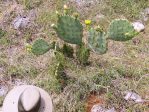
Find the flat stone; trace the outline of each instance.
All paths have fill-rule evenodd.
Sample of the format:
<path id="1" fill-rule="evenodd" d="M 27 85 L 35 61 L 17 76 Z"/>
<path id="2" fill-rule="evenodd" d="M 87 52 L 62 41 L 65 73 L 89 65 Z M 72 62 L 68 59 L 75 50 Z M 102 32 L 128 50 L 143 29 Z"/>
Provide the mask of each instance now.
<path id="1" fill-rule="evenodd" d="M 97 104 L 93 106 L 91 110 L 91 112 L 116 112 L 114 107 L 110 109 L 107 109 L 102 106 L 103 105 Z"/>
<path id="2" fill-rule="evenodd" d="M 26 28 L 29 23 L 30 22 L 28 17 L 21 17 L 19 16 L 15 18 L 12 24 L 13 24 L 14 29 Z"/>
<path id="3" fill-rule="evenodd" d="M 19 103 L 18 106 L 22 106 L 21 108 L 24 107 L 22 108 L 26 111 L 31 111 L 33 109 L 39 104 L 41 96 L 40 97 L 40 92 L 36 89 L 32 87 L 28 88 L 21 94 L 20 99 L 21 105 Z"/>
<path id="4" fill-rule="evenodd" d="M 142 97 L 137 94 L 133 92 L 129 91 L 127 92 L 126 93 L 126 94 L 124 98 L 126 100 L 132 100 L 136 102 L 137 103 L 141 103 L 145 101 L 141 98 Z"/>
<path id="5" fill-rule="evenodd" d="M 143 24 L 144 23 L 138 22 L 134 22 L 133 25 L 135 30 L 139 32 L 144 31 L 145 27 Z"/>

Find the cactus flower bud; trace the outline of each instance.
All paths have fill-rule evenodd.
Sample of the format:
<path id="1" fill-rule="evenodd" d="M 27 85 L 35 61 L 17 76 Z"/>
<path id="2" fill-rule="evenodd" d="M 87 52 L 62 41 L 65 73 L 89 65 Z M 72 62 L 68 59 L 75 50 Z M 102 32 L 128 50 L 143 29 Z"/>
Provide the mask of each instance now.
<path id="1" fill-rule="evenodd" d="M 67 5 L 65 5 L 63 6 L 64 10 L 68 10 L 69 9 Z"/>
<path id="2" fill-rule="evenodd" d="M 59 15 L 59 13 L 60 12 L 56 11 L 56 14 Z"/>
<path id="3" fill-rule="evenodd" d="M 74 13 L 73 16 L 77 19 L 79 15 L 78 13 Z"/>
<path id="4" fill-rule="evenodd" d="M 57 28 L 55 24 L 51 24 L 51 26 L 54 30 L 55 29 Z"/>
<path id="5" fill-rule="evenodd" d="M 51 24 L 51 27 L 54 27 L 55 25 L 56 24 Z"/>
<path id="6" fill-rule="evenodd" d="M 95 29 L 96 31 L 103 32 L 103 29 L 99 26 L 98 25 Z"/>
<path id="7" fill-rule="evenodd" d="M 31 52 L 32 48 L 32 45 L 31 45 L 27 43 L 25 46 L 27 52 Z"/>
<path id="8" fill-rule="evenodd" d="M 129 36 L 131 34 L 129 33 L 125 33 L 125 36 Z"/>

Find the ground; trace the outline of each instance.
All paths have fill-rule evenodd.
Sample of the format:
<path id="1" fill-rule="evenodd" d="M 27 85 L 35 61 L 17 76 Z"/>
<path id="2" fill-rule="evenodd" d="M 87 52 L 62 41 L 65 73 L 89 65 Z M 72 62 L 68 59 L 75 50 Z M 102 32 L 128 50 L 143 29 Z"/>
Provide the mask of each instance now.
<path id="1" fill-rule="evenodd" d="M 149 103 L 147 102 L 149 99 L 149 32 L 149 26 L 148 21 L 143 21 L 144 17 L 141 13 L 144 9 L 148 7 L 149 1 L 147 0 L 107 0 L 87 0 L 89 1 L 81 0 L 36 0 L 29 2 L 31 0 L 20 0 L 16 1 L 6 0 L 0 0 L 0 28 L 7 32 L 1 39 L 0 37 L 0 92 L 4 87 L 6 91 L 11 89 L 13 86 L 23 84 L 32 84 L 41 87 L 49 92 L 53 100 L 53 104 L 56 112 L 90 112 L 91 107 L 95 104 L 99 103 L 103 104 L 107 108 L 115 108 L 117 112 L 123 111 L 126 112 L 149 112 Z M 54 75 L 56 66 L 56 61 L 53 56 L 53 52 L 51 51 L 41 56 L 35 56 L 31 53 L 27 52 L 25 47 L 26 43 L 30 44 L 38 38 L 44 38 L 49 43 L 55 40 L 60 41 L 54 31 L 50 26 L 52 23 L 56 23 L 57 18 L 56 11 L 62 12 L 63 4 L 67 4 L 71 8 L 72 12 L 79 12 L 79 18 L 84 26 L 84 19 L 92 19 L 93 26 L 100 25 L 105 31 L 111 20 L 119 18 L 125 18 L 132 22 L 139 20 L 142 20 L 145 25 L 145 31 L 141 33 L 132 40 L 125 42 L 120 42 L 108 41 L 108 52 L 102 56 L 92 52 L 89 61 L 89 65 L 83 66 L 76 62 L 76 58 L 64 58 L 64 69 L 63 71 L 68 78 L 67 85 L 60 84 Z M 18 15 L 29 17 L 31 18 L 31 24 L 24 29 L 19 30 L 15 30 L 12 25 L 13 21 Z M 133 91 L 147 101 L 144 103 L 136 103 L 132 101 L 128 101 L 124 100 L 124 93 L 127 91 Z M 0 105 L 2 105 L 4 95 L 2 98 L 0 93 Z M 86 38 L 86 33 L 84 30 L 84 38 Z M 60 88 L 64 85 L 63 89 Z"/>

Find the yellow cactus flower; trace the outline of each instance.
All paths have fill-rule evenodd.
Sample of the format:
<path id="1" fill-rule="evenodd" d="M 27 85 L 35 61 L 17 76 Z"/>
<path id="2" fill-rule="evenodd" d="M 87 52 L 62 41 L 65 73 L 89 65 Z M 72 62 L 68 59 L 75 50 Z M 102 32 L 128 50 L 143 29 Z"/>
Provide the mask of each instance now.
<path id="1" fill-rule="evenodd" d="M 92 24 L 91 23 L 91 20 L 85 20 L 85 24 L 88 25 Z"/>

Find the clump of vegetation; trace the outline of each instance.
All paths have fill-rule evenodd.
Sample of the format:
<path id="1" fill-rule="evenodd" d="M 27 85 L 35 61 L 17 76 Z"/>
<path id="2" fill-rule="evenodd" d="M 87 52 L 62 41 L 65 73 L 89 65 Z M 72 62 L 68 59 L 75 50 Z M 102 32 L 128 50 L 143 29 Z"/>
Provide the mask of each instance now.
<path id="1" fill-rule="evenodd" d="M 0 30 L 0 38 L 4 36 L 6 33 L 6 32 L 1 29 Z"/>
<path id="2" fill-rule="evenodd" d="M 140 11 L 148 6 L 147 0 L 130 0 L 132 1 L 128 0 L 110 0 L 109 5 L 111 5 L 111 6 L 115 13 L 119 14 L 123 14 L 124 15 L 128 18 L 131 19 L 135 19 L 139 17 L 140 15 Z M 126 7 L 127 5 L 127 9 Z"/>
<path id="3" fill-rule="evenodd" d="M 32 9 L 39 6 L 42 2 L 42 0 L 33 0 L 35 1 L 29 0 L 24 0 L 23 2 L 25 7 L 28 9 Z"/>
<path id="4" fill-rule="evenodd" d="M 71 45 L 64 44 L 62 50 L 63 54 L 67 57 L 68 57 L 72 58 L 74 53 L 74 51 L 73 47 L 69 46 Z"/>
<path id="5" fill-rule="evenodd" d="M 90 51 L 86 46 L 82 44 L 80 47 L 79 45 L 77 50 L 76 53 L 77 58 L 80 63 L 81 64 L 85 65 L 89 62 L 88 61 L 90 55 Z"/>

